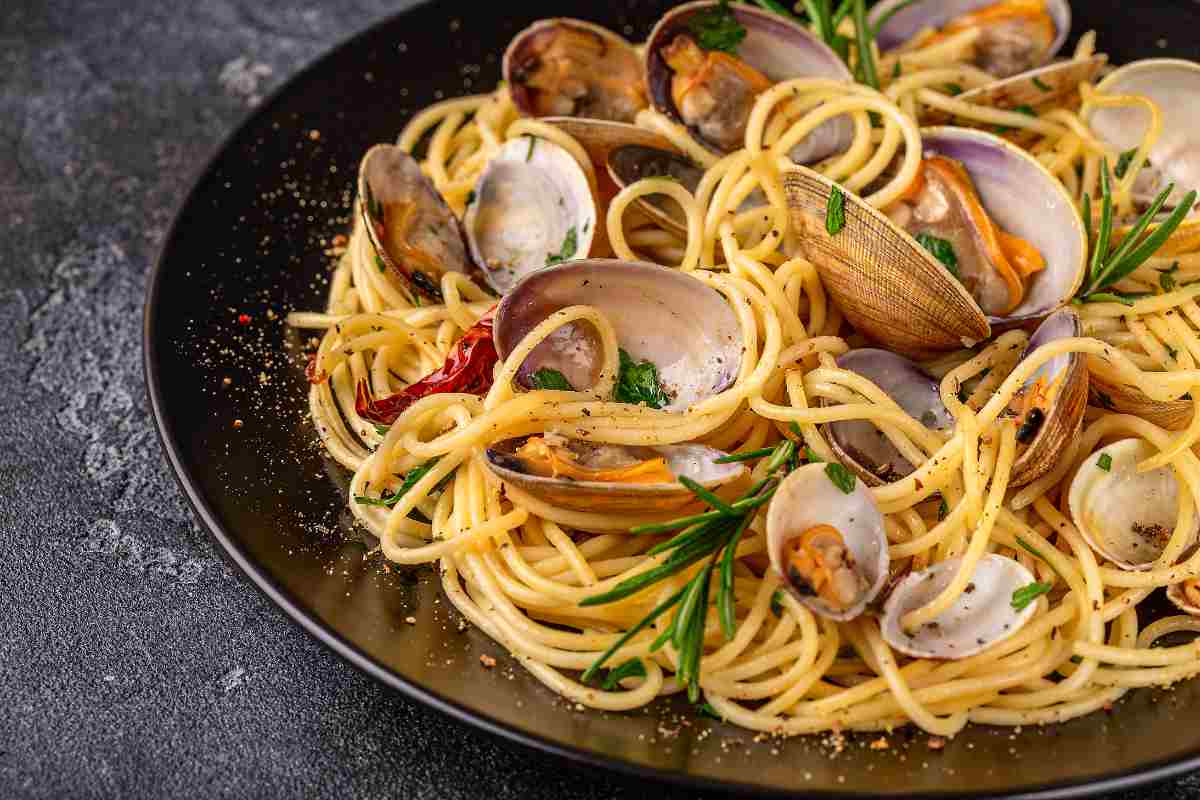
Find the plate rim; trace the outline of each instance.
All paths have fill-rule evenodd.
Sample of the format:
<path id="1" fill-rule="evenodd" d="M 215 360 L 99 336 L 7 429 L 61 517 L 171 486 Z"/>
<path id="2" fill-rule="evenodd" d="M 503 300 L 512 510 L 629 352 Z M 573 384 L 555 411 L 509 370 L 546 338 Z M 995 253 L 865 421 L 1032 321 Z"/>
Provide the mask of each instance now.
<path id="1" fill-rule="evenodd" d="M 407 678 L 381 664 L 308 610 L 263 567 L 255 562 L 234 535 L 223 526 L 195 479 L 184 466 L 180 441 L 166 417 L 164 391 L 158 370 L 159 350 L 155 335 L 159 313 L 160 288 L 172 248 L 187 211 L 198 198 L 200 187 L 235 141 L 299 84 L 347 48 L 420 9 L 436 4 L 439 0 L 419 0 L 405 10 L 392 13 L 330 45 L 271 91 L 261 103 L 245 112 L 193 171 L 148 273 L 143 301 L 142 358 L 143 379 L 159 446 L 167 458 L 173 478 L 209 536 L 216 541 L 224 558 L 235 566 L 293 624 L 367 676 L 386 687 L 475 729 L 591 768 L 660 781 L 685 788 L 729 792 L 752 797 L 806 797 L 842 800 L 880 796 L 848 790 L 806 788 L 801 792 L 659 768 L 565 744 L 538 734 L 520 730 L 484 712 L 478 711 Z M 1186 755 L 1084 780 L 1043 783 L 987 795 L 956 791 L 886 795 L 891 798 L 932 798 L 950 800 L 987 797 L 1026 800 L 1068 800 L 1133 789 L 1164 781 L 1200 768 L 1200 747 Z"/>

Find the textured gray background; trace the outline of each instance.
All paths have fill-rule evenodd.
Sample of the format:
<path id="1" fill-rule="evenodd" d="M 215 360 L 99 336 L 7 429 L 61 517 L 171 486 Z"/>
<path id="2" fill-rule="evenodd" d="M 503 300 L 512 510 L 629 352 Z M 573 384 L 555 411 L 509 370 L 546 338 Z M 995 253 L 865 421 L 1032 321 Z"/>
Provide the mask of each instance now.
<path id="1" fill-rule="evenodd" d="M 222 560 L 181 499 L 158 448 L 144 395 L 140 362 L 141 303 L 146 276 L 174 211 L 193 175 L 228 130 L 287 76 L 347 36 L 408 4 L 394 0 L 337 0 L 292 4 L 276 0 L 101 0 L 94 2 L 0 0 L 0 383 L 0 798 L 226 796 L 559 798 L 563 797 L 686 796 L 683 792 L 591 772 L 475 731 L 371 683 L 291 624 Z M 1176 798 L 1200 794 L 1200 778 L 1192 777 L 1128 797 Z"/>

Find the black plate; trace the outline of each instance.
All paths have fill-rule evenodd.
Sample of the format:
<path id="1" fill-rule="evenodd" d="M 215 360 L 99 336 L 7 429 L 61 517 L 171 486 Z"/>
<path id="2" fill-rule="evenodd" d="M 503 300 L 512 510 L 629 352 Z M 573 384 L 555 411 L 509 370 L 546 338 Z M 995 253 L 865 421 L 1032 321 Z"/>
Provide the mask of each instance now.
<path id="1" fill-rule="evenodd" d="M 842 795 L 1027 793 L 1063 797 L 1116 789 L 1200 767 L 1200 682 L 1189 682 L 1170 692 L 1137 691 L 1110 715 L 1101 713 L 1057 727 L 1022 731 L 972 727 L 937 754 L 927 750 L 922 736 L 896 734 L 891 751 L 871 752 L 862 736 L 833 758 L 830 746 L 814 739 L 760 742 L 728 725 L 702 723 L 665 705 L 633 714 L 602 714 L 573 708 L 542 687 L 479 631 L 462 631 L 429 570 L 386 572 L 365 554 L 344 508 L 346 473 L 322 455 L 308 419 L 296 337 L 281 322 L 288 309 L 322 309 L 329 273 L 324 241 L 344 230 L 357 162 L 370 143 L 392 140 L 413 111 L 443 97 L 492 89 L 499 76 L 498 56 L 514 32 L 535 18 L 574 12 L 640 39 L 668 3 L 635 1 L 567 6 L 560 0 L 521 4 L 428 4 L 390 20 L 342 45 L 291 81 L 231 136 L 200 177 L 175 220 L 149 286 L 145 317 L 145 363 L 149 392 L 164 447 L 194 509 L 236 564 L 301 626 L 354 664 L 390 686 L 461 719 L 522 742 L 586 762 L 704 786 L 731 786 L 771 793 Z M 1148 56 L 1194 56 L 1200 29 L 1200 6 L 1159 0 L 1136 5 L 1076 1 L 1076 31 L 1097 28 L 1101 44 L 1117 62 Z M 501 660 L 499 668 L 484 671 L 477 660 L 485 652 Z"/>

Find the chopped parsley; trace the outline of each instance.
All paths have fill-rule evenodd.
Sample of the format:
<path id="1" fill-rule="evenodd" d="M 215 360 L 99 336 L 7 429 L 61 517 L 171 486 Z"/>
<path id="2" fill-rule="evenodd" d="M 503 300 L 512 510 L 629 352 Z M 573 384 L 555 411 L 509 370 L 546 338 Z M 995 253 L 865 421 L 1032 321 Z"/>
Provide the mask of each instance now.
<path id="1" fill-rule="evenodd" d="M 1052 585 L 1048 583 L 1034 582 L 1016 590 L 1012 593 L 1011 602 L 1013 609 L 1019 611 L 1023 610 L 1036 600 L 1037 597 L 1047 593 L 1052 589 Z"/>
<path id="2" fill-rule="evenodd" d="M 783 597 L 783 589 L 776 589 L 772 595 L 770 601 L 770 610 L 775 617 L 780 618 L 784 612 Z"/>
<path id="3" fill-rule="evenodd" d="M 1124 178 L 1133 160 L 1137 153 L 1138 148 L 1135 147 L 1121 153 L 1114 169 L 1114 175 L 1119 179 Z"/>
<path id="4" fill-rule="evenodd" d="M 614 691 L 624 679 L 632 677 L 646 677 L 647 673 L 643 662 L 637 658 L 633 658 L 608 671 L 600 687 L 606 691 Z"/>
<path id="5" fill-rule="evenodd" d="M 722 0 L 715 6 L 695 13 L 687 22 L 687 26 L 695 37 L 699 46 L 705 50 L 724 52 L 736 55 L 738 47 L 747 35 L 747 30 L 738 20 L 730 8 L 728 0 Z"/>
<path id="6" fill-rule="evenodd" d="M 833 462 L 826 464 L 824 471 L 834 485 L 845 494 L 851 494 L 854 490 L 856 483 L 856 477 L 852 472 L 840 463 Z"/>
<path id="7" fill-rule="evenodd" d="M 700 714 L 715 720 L 723 721 L 723 717 L 720 716 L 716 710 L 712 707 L 710 703 L 706 702 L 697 706 L 697 707 Z"/>
<path id="8" fill-rule="evenodd" d="M 374 423 L 374 427 L 376 431 L 379 436 L 386 436 L 390 429 L 390 425 L 386 425 L 379 423 Z"/>
<path id="9" fill-rule="evenodd" d="M 944 86 L 946 93 L 952 96 L 956 96 L 962 94 L 964 91 L 963 87 L 959 84 L 955 83 L 949 83 Z"/>
<path id="10" fill-rule="evenodd" d="M 1027 105 L 1019 105 L 1012 109 L 1014 112 L 1024 114 L 1024 115 L 1036 118 L 1038 116 L 1036 111 L 1031 106 L 1026 104 Z"/>
<path id="11" fill-rule="evenodd" d="M 959 269 L 957 256 L 951 242 L 928 234 L 920 233 L 915 238 L 917 242 L 947 268 L 955 278 L 961 280 L 961 274 Z"/>
<path id="12" fill-rule="evenodd" d="M 1051 86 L 1045 83 L 1035 76 L 1031 80 L 1034 86 L 1044 92 L 1049 92 L 1053 90 Z"/>
<path id="13" fill-rule="evenodd" d="M 1099 457 L 1097 464 L 1098 468 L 1106 472 L 1111 471 L 1112 463 L 1111 454 L 1105 453 Z"/>
<path id="14" fill-rule="evenodd" d="M 573 391 L 573 387 L 562 373 L 554 368 L 544 367 L 531 374 L 530 378 L 533 388 L 543 390 L 558 390 Z"/>
<path id="15" fill-rule="evenodd" d="M 837 234 L 845 227 L 845 210 L 844 206 L 845 200 L 842 190 L 836 184 L 831 190 L 827 203 L 825 225 L 827 232 L 832 236 Z"/>
<path id="16" fill-rule="evenodd" d="M 619 351 L 620 363 L 620 370 L 614 396 L 615 401 L 633 404 L 644 404 L 653 409 L 659 409 L 671 402 L 660 384 L 656 366 L 649 361 L 636 362 L 622 347 Z"/>
<path id="17" fill-rule="evenodd" d="M 545 266 L 550 266 L 564 262 L 569 260 L 576 255 L 577 245 L 577 233 L 576 229 L 573 225 L 567 232 L 559 252 L 547 254 Z"/>
<path id="18" fill-rule="evenodd" d="M 377 268 L 381 273 L 386 272 L 386 265 L 381 256 L 376 252 L 374 255 L 375 264 Z"/>
<path id="19" fill-rule="evenodd" d="M 804 449 L 804 454 L 805 460 L 809 463 L 823 463 L 824 461 L 817 453 L 807 446 Z"/>
<path id="20" fill-rule="evenodd" d="M 440 460 L 440 455 L 411 470 L 403 476 L 402 484 L 392 493 L 383 495 L 377 498 L 361 495 L 354 495 L 355 502 L 360 504 L 390 508 L 396 505 Z M 446 484 L 454 473 L 451 472 L 431 490 L 431 493 L 438 491 Z"/>
<path id="21" fill-rule="evenodd" d="M 941 521 L 946 519 L 949 514 L 949 507 L 946 498 L 942 495 L 938 509 L 938 520 Z"/>
<path id="22" fill-rule="evenodd" d="M 1159 284 L 1162 289 L 1167 292 L 1173 291 L 1177 287 L 1177 283 L 1174 277 L 1174 273 L 1179 269 L 1179 263 L 1177 261 L 1172 264 L 1170 268 L 1158 270 L 1160 274 L 1159 279 Z"/>

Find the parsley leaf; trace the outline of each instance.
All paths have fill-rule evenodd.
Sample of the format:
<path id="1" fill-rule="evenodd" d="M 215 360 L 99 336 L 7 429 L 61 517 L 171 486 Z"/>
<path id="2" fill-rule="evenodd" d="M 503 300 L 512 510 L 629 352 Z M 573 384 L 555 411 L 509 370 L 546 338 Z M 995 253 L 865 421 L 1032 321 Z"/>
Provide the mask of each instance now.
<path id="1" fill-rule="evenodd" d="M 1014 112 L 1024 114 L 1024 115 L 1036 118 L 1038 113 L 1028 104 L 1024 105 L 1019 105 L 1012 109 Z"/>
<path id="2" fill-rule="evenodd" d="M 550 390 L 558 390 L 573 391 L 573 387 L 562 373 L 554 368 L 544 367 L 534 372 L 530 377 L 530 381 L 533 389 Z"/>
<path id="3" fill-rule="evenodd" d="M 770 602 L 770 610 L 775 617 L 780 618 L 784 612 L 783 597 L 783 589 L 776 589 L 774 593 L 772 594 Z"/>
<path id="4" fill-rule="evenodd" d="M 1023 610 L 1036 600 L 1036 598 L 1049 592 L 1052 588 L 1050 583 L 1034 582 L 1016 590 L 1012 593 L 1011 604 L 1014 610 L 1020 611 Z"/>
<path id="5" fill-rule="evenodd" d="M 706 702 L 697 707 L 700 714 L 715 720 L 723 721 L 723 717 L 720 716 L 716 710 L 712 707 L 710 703 Z"/>
<path id="6" fill-rule="evenodd" d="M 650 408 L 659 409 L 671 402 L 660 384 L 656 366 L 650 361 L 637 362 L 623 349 L 619 349 L 620 370 L 614 396 L 615 401 L 633 404 L 645 403 Z"/>
<path id="7" fill-rule="evenodd" d="M 814 451 L 810 448 L 806 446 L 804 449 L 804 454 L 805 460 L 809 463 L 823 463 L 824 460 Z"/>
<path id="8" fill-rule="evenodd" d="M 1159 280 L 1159 284 L 1164 291 L 1169 292 L 1177 289 L 1177 283 L 1174 277 L 1174 273 L 1179 269 L 1179 262 L 1175 261 L 1169 268 L 1157 270 L 1160 274 Z"/>
<path id="9" fill-rule="evenodd" d="M 962 94 L 964 91 L 963 87 L 959 84 L 955 83 L 949 83 L 944 86 L 946 93 L 952 96 L 956 96 Z"/>
<path id="10" fill-rule="evenodd" d="M 730 9 L 728 0 L 722 0 L 716 6 L 697 12 L 688 20 L 687 25 L 702 49 L 719 51 L 736 55 L 738 47 L 747 35 L 747 31 Z"/>
<path id="11" fill-rule="evenodd" d="M 576 229 L 573 225 L 567 232 L 559 252 L 547 254 L 545 266 L 550 266 L 570 260 L 575 256 L 577 248 L 577 233 Z"/>
<path id="12" fill-rule="evenodd" d="M 646 677 L 647 673 L 643 662 L 637 658 L 633 658 L 608 671 L 602 683 L 601 688 L 606 691 L 612 691 L 618 688 L 622 680 L 632 677 Z"/>
<path id="13" fill-rule="evenodd" d="M 1098 468 L 1107 472 L 1111 471 L 1112 463 L 1111 454 L 1105 453 L 1099 457 L 1097 464 Z"/>
<path id="14" fill-rule="evenodd" d="M 1031 81 L 1037 88 L 1044 92 L 1049 92 L 1053 90 L 1051 86 L 1045 83 L 1035 76 Z"/>
<path id="15" fill-rule="evenodd" d="M 844 207 L 845 199 L 842 191 L 836 184 L 832 189 L 827 202 L 825 225 L 827 232 L 832 236 L 837 234 L 845 227 L 845 211 Z"/>
<path id="16" fill-rule="evenodd" d="M 851 494 L 854 490 L 856 483 L 856 478 L 853 473 L 840 463 L 832 462 L 827 464 L 824 471 L 834 485 L 845 494 Z"/>
<path id="17" fill-rule="evenodd" d="M 951 242 L 925 233 L 919 233 L 915 238 L 917 242 L 947 268 L 955 278 L 961 280 L 961 274 L 959 269 L 957 256 Z"/>
<path id="18" fill-rule="evenodd" d="M 411 470 L 405 474 L 401 484 L 394 493 L 376 498 L 363 495 L 354 495 L 354 501 L 360 504 L 390 508 L 396 505 L 418 481 L 422 479 L 436 464 L 440 459 L 440 455 Z M 446 484 L 454 473 L 451 472 L 431 490 L 431 493 L 438 491 Z"/>
<path id="19" fill-rule="evenodd" d="M 374 423 L 374 427 L 378 435 L 382 436 L 386 436 L 390 429 L 390 425 L 386 425 L 378 423 Z"/>
<path id="20" fill-rule="evenodd" d="M 949 507 L 946 498 L 942 495 L 938 509 L 938 520 L 941 521 L 946 519 L 949 514 Z"/>
<path id="21" fill-rule="evenodd" d="M 1137 146 L 1121 153 L 1114 169 L 1114 175 L 1119 179 L 1123 178 L 1137 153 Z"/>

